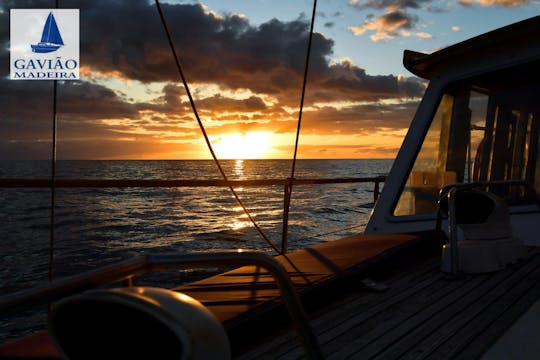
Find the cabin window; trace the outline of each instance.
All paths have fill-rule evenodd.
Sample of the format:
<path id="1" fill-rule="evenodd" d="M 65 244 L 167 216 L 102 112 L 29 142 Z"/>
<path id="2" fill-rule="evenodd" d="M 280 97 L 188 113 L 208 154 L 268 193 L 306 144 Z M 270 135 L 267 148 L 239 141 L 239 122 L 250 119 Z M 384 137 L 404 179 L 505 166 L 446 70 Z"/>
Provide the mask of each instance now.
<path id="1" fill-rule="evenodd" d="M 496 181 L 519 180 L 525 181 L 540 192 L 539 132 L 540 128 L 540 85 L 533 79 L 523 79 L 513 73 L 509 73 L 488 77 L 484 77 L 471 82 L 450 87 L 442 97 L 435 115 L 394 209 L 394 215 L 398 216 L 432 214 L 436 213 L 439 190 L 447 184 L 483 181 Z M 492 189 L 508 200 L 512 205 L 530 203 L 536 200 L 523 187 L 507 185 Z"/>

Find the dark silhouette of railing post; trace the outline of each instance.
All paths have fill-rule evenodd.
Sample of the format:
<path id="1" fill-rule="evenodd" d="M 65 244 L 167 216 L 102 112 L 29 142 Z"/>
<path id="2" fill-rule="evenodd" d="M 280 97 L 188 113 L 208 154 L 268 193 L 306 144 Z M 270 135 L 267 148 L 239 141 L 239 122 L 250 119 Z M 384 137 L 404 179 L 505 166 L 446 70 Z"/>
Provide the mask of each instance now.
<path id="1" fill-rule="evenodd" d="M 375 180 L 374 183 L 374 192 L 373 203 L 375 204 L 377 201 L 380 194 L 380 189 L 379 185 L 380 181 L 379 180 Z"/>
<path id="2" fill-rule="evenodd" d="M 292 186 L 293 178 L 287 178 L 284 187 L 284 199 L 283 216 L 282 233 L 281 250 L 281 254 L 286 254 L 288 247 L 288 226 L 289 214 L 292 190 Z"/>

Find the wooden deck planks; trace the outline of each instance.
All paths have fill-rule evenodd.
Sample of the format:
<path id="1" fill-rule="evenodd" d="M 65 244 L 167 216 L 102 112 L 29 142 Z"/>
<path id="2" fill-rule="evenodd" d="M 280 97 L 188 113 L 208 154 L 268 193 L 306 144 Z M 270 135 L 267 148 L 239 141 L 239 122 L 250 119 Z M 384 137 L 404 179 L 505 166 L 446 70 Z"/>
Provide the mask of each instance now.
<path id="1" fill-rule="evenodd" d="M 370 331 L 376 327 L 373 319 L 377 318 L 377 321 L 382 321 L 391 328 L 394 325 L 388 323 L 392 320 L 390 314 L 385 312 L 386 308 L 394 302 L 399 302 L 400 298 L 389 298 L 388 301 L 380 303 L 378 307 L 370 308 L 365 306 L 360 306 L 352 311 L 345 311 L 341 308 L 329 316 L 332 325 L 328 325 L 322 332 L 316 331 L 319 340 L 323 345 L 323 353 L 330 358 L 342 358 L 342 352 L 349 347 L 351 343 L 360 340 L 358 335 L 368 331 L 375 336 L 375 332 Z M 284 358 L 289 358 L 290 354 L 299 355 L 303 354 L 304 350 L 296 344 L 295 349 L 289 353 L 275 352 Z M 360 341 L 370 341 L 366 338 L 362 338 Z M 402 296 L 408 296 L 405 291 Z M 312 326 L 316 327 L 317 323 Z"/>
<path id="2" fill-rule="evenodd" d="M 419 289 L 430 285 L 436 280 L 432 277 L 432 273 L 438 266 L 438 261 L 429 261 L 418 266 L 415 272 L 400 274 L 386 283 L 388 290 L 382 293 L 374 292 L 360 286 L 358 290 L 361 296 L 355 293 L 315 314 L 312 325 L 321 343 L 325 344 L 344 333 L 370 315 L 363 312 L 375 303 L 379 303 L 379 311 L 384 311 L 384 309 L 392 304 L 398 303 Z M 239 358 L 242 359 L 257 359 L 269 352 L 277 359 L 281 356 L 292 358 L 304 354 L 304 350 L 292 330 L 285 335 L 275 338 L 265 344 L 258 346 L 256 350 Z M 376 313 L 378 309 L 371 309 Z"/>
<path id="3" fill-rule="evenodd" d="M 537 300 L 540 293 L 538 286 L 540 279 L 540 256 L 536 256 L 523 266 L 515 266 L 508 270 L 515 272 L 505 280 L 501 279 L 501 283 L 496 288 L 492 289 L 483 297 L 479 298 L 474 310 L 466 321 L 458 328 L 454 335 L 445 342 L 432 354 L 430 358 L 447 358 L 456 356 L 474 358 L 484 353 L 493 342 L 523 313 Z"/>
<path id="4" fill-rule="evenodd" d="M 429 276 L 432 280 L 428 286 L 421 286 L 422 280 L 412 286 L 404 279 L 392 283 L 392 287 L 399 290 L 397 294 L 391 289 L 384 293 L 376 294 L 356 293 L 348 298 L 346 306 L 335 306 L 320 314 L 312 322 L 323 348 L 323 353 L 330 359 L 438 359 L 465 358 L 475 359 L 482 355 L 499 336 L 540 297 L 540 256 L 538 251 L 533 251 L 528 259 L 491 274 L 470 275 L 454 280 L 447 279 L 436 269 L 431 268 Z M 289 333 L 285 337 L 287 341 L 274 340 L 256 352 L 243 355 L 241 359 L 269 358 L 295 359 L 304 357 L 302 350 Z"/>
<path id="5" fill-rule="evenodd" d="M 373 357 L 402 339 L 436 316 L 451 304 L 460 300 L 460 296 L 457 290 L 462 286 L 460 284 L 443 279 L 440 274 L 434 274 L 434 278 L 438 280 L 429 287 L 424 288 L 417 292 L 406 297 L 399 303 L 387 309 L 383 315 L 371 319 L 373 329 L 368 329 L 364 326 L 355 333 L 358 338 L 354 340 L 337 352 L 333 353 L 331 358 L 344 358 L 354 355 L 360 358 L 369 358 Z M 470 290 L 480 285 L 483 279 L 478 279 L 466 285 L 466 289 Z"/>
<path id="6" fill-rule="evenodd" d="M 418 359 L 427 358 L 433 358 L 437 349 L 442 346 L 448 345 L 453 341 L 463 341 L 467 342 L 474 336 L 469 336 L 465 330 L 478 328 L 478 316 L 483 313 L 492 319 L 494 314 L 489 308 L 489 304 L 494 302 L 507 292 L 516 291 L 512 287 L 512 283 L 521 281 L 530 271 L 534 267 L 539 266 L 533 262 L 515 272 L 511 270 L 494 274 L 485 279 L 486 275 L 475 276 L 465 279 L 455 281 L 464 283 L 463 287 L 458 289 L 457 294 L 459 301 L 446 305 L 443 311 L 438 313 L 398 342 L 393 344 L 391 348 L 378 356 L 382 358 Z M 474 278 L 484 279 L 479 286 L 466 287 L 465 283 L 472 283 Z M 443 350 L 445 359 L 449 352 Z"/>

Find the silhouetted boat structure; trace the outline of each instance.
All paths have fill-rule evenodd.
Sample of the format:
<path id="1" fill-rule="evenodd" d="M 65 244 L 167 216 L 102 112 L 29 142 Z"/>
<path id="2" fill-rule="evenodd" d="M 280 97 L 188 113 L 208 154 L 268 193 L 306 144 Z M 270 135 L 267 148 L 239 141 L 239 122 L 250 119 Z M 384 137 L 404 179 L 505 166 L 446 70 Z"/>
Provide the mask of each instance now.
<path id="1" fill-rule="evenodd" d="M 538 144 L 540 137 L 540 17 L 534 17 L 426 55 L 406 50 L 404 58 L 406 69 L 430 81 L 364 233 L 273 257 L 253 252 L 150 255 L 67 279 L 56 280 L 50 285 L 5 296 L 0 301 L 2 311 L 32 304 L 53 302 L 49 329 L 1 347 L 0 354 L 5 357 L 58 358 L 59 352 L 72 359 L 99 358 L 179 358 L 229 358 L 258 359 L 326 358 L 331 359 L 457 359 L 536 358 L 540 352 L 538 317 L 540 290 L 539 215 L 540 161 Z M 218 265 L 235 266 L 232 270 L 170 290 L 133 286 L 134 277 L 144 272 Z M 92 289 L 104 284 L 124 281 L 125 287 Z"/>
<path id="2" fill-rule="evenodd" d="M 47 53 L 55 51 L 65 44 L 64 43 L 52 12 L 50 12 L 46 20 L 42 33 L 41 39 L 39 43 L 31 46 L 33 52 L 38 53 Z"/>

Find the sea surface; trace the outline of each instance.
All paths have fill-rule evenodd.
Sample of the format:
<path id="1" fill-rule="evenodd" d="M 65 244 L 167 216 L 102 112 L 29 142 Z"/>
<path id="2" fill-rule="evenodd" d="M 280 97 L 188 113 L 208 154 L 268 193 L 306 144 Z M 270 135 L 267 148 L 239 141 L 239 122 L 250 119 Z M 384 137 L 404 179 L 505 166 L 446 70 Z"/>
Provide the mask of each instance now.
<path id="1" fill-rule="evenodd" d="M 179 252 L 183 253 L 241 249 L 250 249 L 275 254 L 258 233 L 226 187 L 178 187 L 174 188 L 58 188 L 55 192 L 54 247 L 54 273 L 58 278 L 92 269 L 143 253 Z M 0 189 L 0 287 L 2 295 L 46 283 L 49 269 L 51 222 L 51 192 L 49 188 Z M 354 183 L 350 184 L 301 185 L 293 187 L 289 221 L 289 250 L 292 250 L 362 232 L 367 222 L 373 203 L 374 183 Z M 86 179 L 222 179 L 215 164 L 207 160 L 181 161 L 57 161 L 57 178 Z M 279 248 L 282 234 L 283 200 L 283 186 L 236 188 L 252 216 L 268 238 Z M 294 178 L 343 178 L 387 175 L 393 160 L 298 160 Z M 221 162 L 229 180 L 282 179 L 290 176 L 291 160 L 232 160 Z M 5 341 L 45 326 L 45 311 L 29 310 L 19 314 L 0 317 L 0 342 Z M 50 161 L 0 161 L 0 178 L 49 178 L 51 171 Z M 196 269 L 172 274 L 155 274 L 143 277 L 142 281 L 157 286 L 171 287 L 187 280 L 190 275 L 204 276 L 217 269 Z"/>

